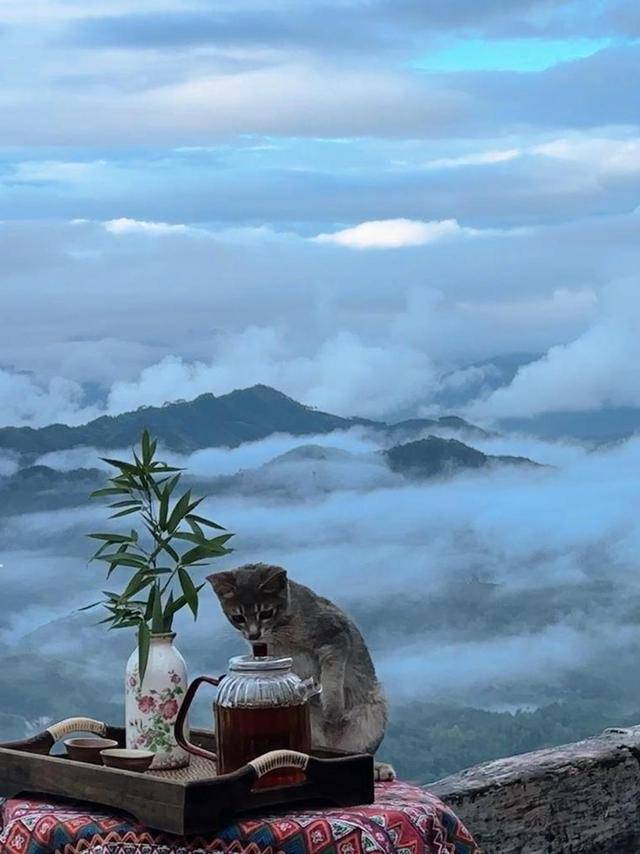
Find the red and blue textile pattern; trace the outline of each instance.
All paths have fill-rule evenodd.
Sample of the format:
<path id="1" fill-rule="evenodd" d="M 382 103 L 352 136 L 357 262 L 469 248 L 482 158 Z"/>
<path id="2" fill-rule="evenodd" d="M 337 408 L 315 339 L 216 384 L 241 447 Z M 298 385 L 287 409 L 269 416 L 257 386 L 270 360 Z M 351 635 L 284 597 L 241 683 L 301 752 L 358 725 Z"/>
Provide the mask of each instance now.
<path id="1" fill-rule="evenodd" d="M 481 854 L 472 837 L 453 812 L 440 801 L 421 788 L 396 782 L 377 785 L 375 804 L 362 807 L 305 811 L 241 820 L 204 838 L 181 838 L 148 830 L 123 813 L 106 812 L 99 808 L 48 799 L 16 798 L 5 801 L 1 808 L 0 854 L 197 854 L 209 852 L 224 854 Z"/>

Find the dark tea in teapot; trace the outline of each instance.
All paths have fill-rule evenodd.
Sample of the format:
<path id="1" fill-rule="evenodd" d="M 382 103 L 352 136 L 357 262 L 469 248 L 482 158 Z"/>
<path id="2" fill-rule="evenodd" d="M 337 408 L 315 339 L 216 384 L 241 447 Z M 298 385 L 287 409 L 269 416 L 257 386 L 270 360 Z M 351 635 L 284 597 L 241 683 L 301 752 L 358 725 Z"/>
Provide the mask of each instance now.
<path id="1" fill-rule="evenodd" d="M 288 750 L 308 754 L 311 746 L 309 709 L 308 700 L 322 690 L 312 679 L 302 680 L 292 670 L 292 659 L 287 657 L 269 657 L 265 645 L 256 645 L 253 656 L 238 656 L 229 661 L 229 673 L 222 677 L 198 677 L 189 687 L 176 723 L 176 736 L 179 744 L 190 752 L 216 759 L 219 774 L 230 773 L 271 751 Z M 214 706 L 218 752 L 217 757 L 185 740 L 181 728 L 198 685 L 204 681 L 218 686 L 218 694 Z M 295 768 L 287 767 L 270 771 L 256 783 L 257 787 L 283 786 L 301 782 L 304 778 L 304 773 Z"/>
<path id="2" fill-rule="evenodd" d="M 287 707 L 261 708 L 233 708 L 216 706 L 216 731 L 218 735 L 218 761 L 219 773 L 226 773 L 236 770 L 256 758 L 274 749 L 290 749 L 305 753 L 310 752 L 310 726 L 308 705 L 304 703 Z M 256 786 L 281 786 L 301 782 L 304 778 L 304 773 L 291 767 L 269 772 Z"/>

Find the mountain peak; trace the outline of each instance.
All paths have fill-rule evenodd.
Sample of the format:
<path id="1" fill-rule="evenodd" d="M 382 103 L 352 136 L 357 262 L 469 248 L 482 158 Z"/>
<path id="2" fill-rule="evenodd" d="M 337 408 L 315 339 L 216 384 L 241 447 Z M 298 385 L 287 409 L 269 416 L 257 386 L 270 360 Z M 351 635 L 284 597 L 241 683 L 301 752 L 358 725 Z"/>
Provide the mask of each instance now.
<path id="1" fill-rule="evenodd" d="M 432 435 L 425 438 L 392 447 L 383 453 L 391 469 L 409 477 L 420 479 L 450 474 L 463 469 L 476 469 L 495 464 L 524 465 L 537 466 L 538 464 L 524 457 L 512 457 L 488 455 L 455 439 L 447 439 Z"/>
<path id="2" fill-rule="evenodd" d="M 150 406 L 113 416 L 102 416 L 81 426 L 53 425 L 37 429 L 25 428 L 0 428 L 0 448 L 16 451 L 32 461 L 44 453 L 84 446 L 104 449 L 131 446 L 137 442 L 143 429 L 148 429 L 167 448 L 177 452 L 188 453 L 204 447 L 236 447 L 245 442 L 257 441 L 275 433 L 286 433 L 294 435 L 320 434 L 339 429 L 347 429 L 358 423 L 375 423 L 359 419 L 350 419 L 313 409 L 263 383 L 218 396 L 206 392 L 193 400 L 175 402 L 161 406 Z"/>

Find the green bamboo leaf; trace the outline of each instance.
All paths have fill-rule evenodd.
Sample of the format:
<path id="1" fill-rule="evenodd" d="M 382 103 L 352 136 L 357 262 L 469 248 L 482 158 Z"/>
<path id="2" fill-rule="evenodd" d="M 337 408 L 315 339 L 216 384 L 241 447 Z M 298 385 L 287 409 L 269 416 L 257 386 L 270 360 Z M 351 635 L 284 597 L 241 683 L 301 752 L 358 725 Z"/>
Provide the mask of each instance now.
<path id="1" fill-rule="evenodd" d="M 162 491 L 159 507 L 158 523 L 161 530 L 165 530 L 166 528 L 169 504 L 169 499 L 170 493 L 167 486 Z"/>
<path id="2" fill-rule="evenodd" d="M 155 592 L 153 605 L 152 620 L 152 632 L 157 633 L 163 633 L 163 615 L 160 591 L 157 585 L 154 588 Z"/>
<path id="3" fill-rule="evenodd" d="M 110 479 L 110 482 L 118 487 L 124 488 L 128 492 L 133 488 L 138 488 L 135 479 L 131 475 L 127 474 L 122 474 L 117 476 Z"/>
<path id="4" fill-rule="evenodd" d="M 196 546 L 183 554 L 181 560 L 182 564 L 186 566 L 202 560 L 209 556 L 208 552 L 204 551 L 202 546 Z"/>
<path id="5" fill-rule="evenodd" d="M 112 544 L 109 542 L 103 543 L 91 557 L 88 562 L 91 562 L 98 559 L 99 556 L 103 553 L 105 549 L 109 548 Z"/>
<path id="6" fill-rule="evenodd" d="M 147 561 L 141 556 L 119 553 L 102 555 L 97 559 L 106 562 L 113 566 L 121 565 L 136 568 L 147 568 Z"/>
<path id="7" fill-rule="evenodd" d="M 147 569 L 142 569 L 135 573 L 132 577 L 121 596 L 119 602 L 122 604 L 126 603 L 129 598 L 154 582 L 154 577 L 148 574 Z"/>
<path id="8" fill-rule="evenodd" d="M 191 503 L 189 505 L 185 514 L 185 519 L 187 514 L 191 514 L 193 509 L 194 509 L 200 504 L 204 501 L 204 497 L 202 497 Z"/>
<path id="9" fill-rule="evenodd" d="M 162 545 L 162 550 L 166 551 L 170 556 L 176 563 L 180 562 L 180 556 L 176 550 L 170 545 L 168 541 L 164 541 Z"/>
<path id="10" fill-rule="evenodd" d="M 142 449 L 142 459 L 144 464 L 146 465 L 150 462 L 152 457 L 151 448 L 151 441 L 149 433 L 147 429 L 144 429 L 142 435 L 141 447 Z"/>
<path id="11" fill-rule="evenodd" d="M 207 560 L 207 559 L 231 553 L 232 550 L 216 545 L 203 544 L 194 547 L 182 555 L 181 562 L 184 565 L 190 565 L 197 561 Z"/>
<path id="12" fill-rule="evenodd" d="M 191 498 L 191 490 L 188 490 L 177 502 L 170 514 L 165 528 L 170 532 L 174 531 L 179 523 L 188 511 Z"/>
<path id="13" fill-rule="evenodd" d="M 100 497 L 119 494 L 123 494 L 128 493 L 128 489 L 124 487 L 106 487 L 94 491 L 90 493 L 90 498 Z"/>
<path id="14" fill-rule="evenodd" d="M 161 488 L 163 480 L 156 481 L 151 475 L 147 480 L 157 500 L 160 502 L 162 499 L 163 490 Z"/>
<path id="15" fill-rule="evenodd" d="M 114 467 L 119 468 L 123 472 L 130 474 L 136 474 L 138 470 L 136 466 L 130 463 L 109 458 L 99 458 L 104 462 Z"/>
<path id="16" fill-rule="evenodd" d="M 210 539 L 207 541 L 209 545 L 213 546 L 214 545 L 224 545 L 230 539 L 234 536 L 234 534 L 228 533 Z"/>
<path id="17" fill-rule="evenodd" d="M 193 533 L 201 538 L 201 540 L 205 539 L 205 535 L 202 528 L 191 514 L 186 515 L 186 520 L 191 529 Z"/>
<path id="18" fill-rule="evenodd" d="M 187 604 L 187 600 L 185 596 L 181 595 L 172 603 L 170 611 L 172 616 L 173 615 Z M 205 586 L 205 583 L 199 585 L 195 588 L 198 594 Z"/>
<path id="19" fill-rule="evenodd" d="M 146 672 L 149 654 L 150 640 L 150 632 L 146 622 L 142 621 L 139 625 L 138 632 L 138 658 L 140 683 L 142 684 Z"/>
<path id="20" fill-rule="evenodd" d="M 134 541 L 134 531 L 132 531 L 132 535 L 130 536 L 111 533 L 95 533 L 87 534 L 86 536 L 93 539 L 105 540 L 111 543 L 122 543 Z"/>
<path id="21" fill-rule="evenodd" d="M 207 538 L 202 535 L 198 535 L 193 533 L 183 532 L 175 532 L 173 535 L 173 539 L 178 539 L 199 544 L 207 542 Z"/>
<path id="22" fill-rule="evenodd" d="M 174 475 L 169 479 L 167 483 L 167 487 L 169 494 L 172 494 L 175 488 L 179 483 L 181 478 L 181 474 L 179 473 Z M 177 471 L 181 473 L 182 469 L 179 469 Z"/>
<path id="23" fill-rule="evenodd" d="M 189 518 L 196 521 L 198 523 L 205 526 L 220 530 L 226 530 L 224 527 L 218 524 L 203 517 L 193 514 L 189 514 Z"/>
<path id="24" fill-rule="evenodd" d="M 118 518 L 138 511 L 139 505 L 138 506 L 123 510 L 115 514 L 111 514 L 109 518 Z"/>
<path id="25" fill-rule="evenodd" d="M 197 618 L 198 608 L 198 594 L 191 578 L 188 573 L 183 567 L 179 567 L 178 571 L 178 575 L 181 587 L 187 603 L 192 612 L 195 620 Z"/>
<path id="26" fill-rule="evenodd" d="M 110 508 L 114 508 L 137 505 L 137 507 L 143 506 L 142 505 L 139 499 L 131 499 L 131 498 L 123 501 L 115 502 L 109 505 Z"/>
<path id="27" fill-rule="evenodd" d="M 172 609 L 174 602 L 174 598 L 173 591 L 170 591 L 165 608 L 163 614 L 163 626 L 165 632 L 170 632 L 172 627 L 173 618 L 173 614 Z"/>
<path id="28" fill-rule="evenodd" d="M 90 610 L 98 606 L 104 604 L 100 601 L 98 601 L 82 607 L 75 609 L 80 612 Z"/>

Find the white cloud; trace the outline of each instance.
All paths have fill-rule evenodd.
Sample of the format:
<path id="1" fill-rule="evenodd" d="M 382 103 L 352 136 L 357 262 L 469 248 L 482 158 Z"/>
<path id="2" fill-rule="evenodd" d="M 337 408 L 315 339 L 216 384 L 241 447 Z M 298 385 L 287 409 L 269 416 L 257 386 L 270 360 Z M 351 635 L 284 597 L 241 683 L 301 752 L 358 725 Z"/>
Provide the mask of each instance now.
<path id="1" fill-rule="evenodd" d="M 461 235 L 469 231 L 460 227 L 455 219 L 428 222 L 399 218 L 394 219 L 363 222 L 356 226 L 331 233 L 317 235 L 314 240 L 320 243 L 331 243 L 354 249 L 388 249 L 422 245 Z"/>
<path id="2" fill-rule="evenodd" d="M 108 412 L 113 414 L 134 409 L 142 404 L 157 405 L 180 398 L 191 399 L 204 392 L 223 393 L 231 389 L 261 383 L 271 385 L 301 401 L 338 414 L 351 415 L 379 416 L 411 404 L 418 397 L 429 394 L 436 386 L 437 374 L 428 356 L 419 350 L 399 344 L 372 345 L 349 333 L 340 333 L 325 341 L 310 355 L 298 355 L 287 348 L 284 337 L 276 329 L 251 327 L 233 337 L 226 337 L 218 343 L 215 358 L 210 362 L 188 362 L 177 356 L 169 356 L 142 371 L 137 381 L 114 383 L 108 398 Z"/>
<path id="3" fill-rule="evenodd" d="M 640 171 L 640 138 L 634 137 L 596 136 L 590 133 L 575 133 L 568 136 L 551 139 L 541 143 L 533 143 L 506 148 L 499 148 L 482 151 L 473 151 L 457 156 L 431 159 L 422 164 L 422 168 L 429 171 L 464 168 L 470 166 L 493 165 L 529 156 L 554 161 L 558 161 L 578 167 L 583 167 L 598 174 L 631 174 Z"/>
<path id="4" fill-rule="evenodd" d="M 14 164 L 10 180 L 17 182 L 44 182 L 54 182 L 78 184 L 101 175 L 109 168 L 106 160 L 74 162 L 70 161 L 40 160 L 42 161 L 25 161 Z"/>
<path id="5" fill-rule="evenodd" d="M 429 161 L 424 164 L 424 169 L 434 169 L 432 170 L 466 167 L 466 166 L 489 165 L 509 161 L 521 156 L 523 150 L 519 148 L 510 148 L 512 149 L 494 150 L 482 152 L 471 153 L 457 157 L 440 158 Z"/>
<path id="6" fill-rule="evenodd" d="M 610 406 L 640 406 L 640 293 L 636 284 L 611 288 L 604 296 L 602 311 L 597 319 L 584 333 L 571 342 L 550 348 L 543 358 L 520 368 L 510 385 L 495 391 L 486 400 L 477 402 L 470 409 L 470 414 L 497 417 L 534 415 L 551 411 L 581 411 Z"/>
<path id="7" fill-rule="evenodd" d="M 0 477 L 7 477 L 13 475 L 19 468 L 19 458 L 15 453 L 1 451 L 0 454 Z"/>
<path id="8" fill-rule="evenodd" d="M 0 426 L 13 425 L 26 425 L 37 427 L 60 422 L 71 424 L 83 423 L 102 414 L 97 407 L 83 407 L 84 392 L 81 385 L 76 382 L 58 376 L 51 379 L 47 384 L 38 385 L 29 374 L 22 374 L 0 369 Z"/>
<path id="9" fill-rule="evenodd" d="M 556 321 L 586 320 L 592 317 L 597 306 L 597 295 L 592 289 L 586 288 L 577 289 L 559 288 L 549 295 L 528 299 L 494 300 L 482 302 L 478 300 L 457 302 L 457 309 L 478 321 L 486 320 L 511 326 L 513 328 L 525 328 L 533 322 L 549 323 Z"/>
<path id="10" fill-rule="evenodd" d="M 104 222 L 104 228 L 109 232 L 116 235 L 129 234 L 144 234 L 157 236 L 177 233 L 182 234 L 186 233 L 190 230 L 185 224 L 171 224 L 164 222 L 143 221 L 125 217 L 111 220 Z"/>
<path id="11" fill-rule="evenodd" d="M 0 22 L 13 25 L 31 23 L 38 26 L 49 22 L 56 23 L 109 15 L 138 12 L 165 11 L 182 8 L 175 0 L 93 0 L 90 4 L 78 3 L 73 0 L 30 0 L 29 4 L 18 0 L 0 0 Z"/>
<path id="12" fill-rule="evenodd" d="M 640 137 L 621 139 L 581 135 L 557 139 L 531 148 L 531 153 L 553 159 L 582 165 L 598 173 L 623 174 L 640 172 Z"/>

